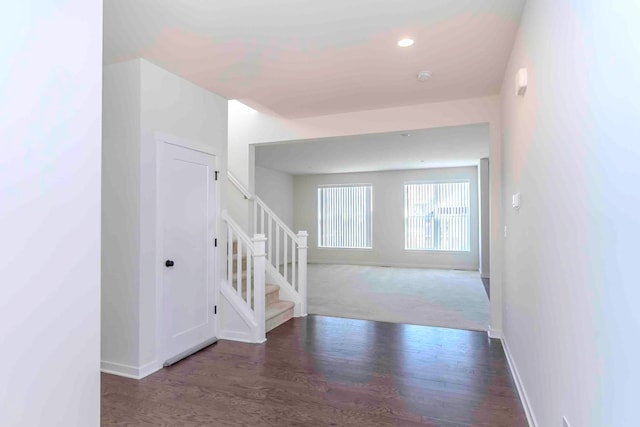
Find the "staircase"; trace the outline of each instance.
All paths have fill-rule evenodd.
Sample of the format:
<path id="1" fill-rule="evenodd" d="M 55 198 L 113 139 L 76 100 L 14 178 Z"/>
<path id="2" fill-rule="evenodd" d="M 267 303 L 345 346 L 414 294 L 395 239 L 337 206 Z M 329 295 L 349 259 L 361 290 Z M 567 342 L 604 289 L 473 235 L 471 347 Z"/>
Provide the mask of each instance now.
<path id="1" fill-rule="evenodd" d="M 256 343 L 265 342 L 267 333 L 294 317 L 306 316 L 307 274 L 307 231 L 301 231 L 296 234 L 292 231 L 257 197 L 250 193 L 229 174 L 228 179 L 239 191 L 240 196 L 247 202 L 246 208 L 251 214 L 250 223 L 241 228 L 225 210 L 222 214 L 222 219 L 226 225 L 226 237 L 221 240 L 226 243 L 226 277 L 222 282 L 220 288 L 220 297 L 219 338 Z M 251 230 L 253 237 L 246 231 Z"/>
<path id="2" fill-rule="evenodd" d="M 265 286 L 265 332 L 271 331 L 294 317 L 295 302 L 280 299 L 280 286 L 276 284 L 271 284 L 267 283 Z M 241 272 L 242 296 L 244 300 L 247 300 L 247 280 L 248 276 L 247 267 L 247 257 L 243 255 L 239 271 Z M 233 253 L 232 276 L 235 283 L 238 283 L 238 241 L 234 239 L 232 253 Z M 253 309 L 255 302 L 255 298 L 252 296 L 250 305 Z"/>

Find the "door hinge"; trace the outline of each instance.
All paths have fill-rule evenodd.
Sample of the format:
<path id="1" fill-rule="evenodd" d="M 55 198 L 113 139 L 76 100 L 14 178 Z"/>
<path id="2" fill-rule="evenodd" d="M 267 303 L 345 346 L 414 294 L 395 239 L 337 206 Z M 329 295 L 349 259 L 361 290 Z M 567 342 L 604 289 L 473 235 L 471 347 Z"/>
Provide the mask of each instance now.
<path id="1" fill-rule="evenodd" d="M 218 242 L 216 237 L 214 240 L 214 246 L 217 247 L 218 246 Z"/>
<path id="2" fill-rule="evenodd" d="M 217 182 L 218 178 L 219 171 L 215 171 L 215 179 Z"/>
<path id="3" fill-rule="evenodd" d="M 214 315 L 217 314 L 217 305 L 214 305 Z"/>

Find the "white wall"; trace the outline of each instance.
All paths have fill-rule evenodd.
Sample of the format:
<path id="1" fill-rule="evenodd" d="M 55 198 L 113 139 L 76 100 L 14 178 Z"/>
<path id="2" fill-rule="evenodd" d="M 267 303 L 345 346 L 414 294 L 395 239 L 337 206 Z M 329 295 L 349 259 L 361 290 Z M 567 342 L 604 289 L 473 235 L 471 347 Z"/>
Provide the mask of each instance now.
<path id="1" fill-rule="evenodd" d="M 561 426 L 565 414 L 573 427 L 638 425 L 637 386 L 640 382 L 640 343 L 637 338 L 640 325 L 638 263 L 640 183 L 640 81 L 635 77 L 640 75 L 640 2 L 594 2 L 538 0 L 528 2 L 504 81 L 502 99 L 504 155 L 504 210 L 508 231 L 504 254 L 504 334 L 539 427 Z M 525 98 L 514 97 L 514 74 L 519 67 L 528 67 L 529 85 Z M 514 192 L 521 192 L 521 211 L 511 210 L 510 199 Z"/>
<path id="2" fill-rule="evenodd" d="M 123 231 L 106 234 L 103 239 L 103 259 L 122 257 L 121 252 L 127 255 L 126 285 L 116 280 L 119 276 L 105 271 L 103 275 L 103 295 L 109 294 L 109 304 L 102 307 L 104 320 L 102 362 L 103 369 L 136 377 L 146 375 L 159 367 L 164 360 L 159 338 L 158 306 L 160 296 L 158 292 L 156 233 L 156 151 L 158 134 L 166 135 L 171 140 L 178 140 L 216 153 L 220 173 L 220 199 L 222 208 L 226 183 L 227 101 L 144 60 L 135 60 L 105 67 L 105 134 L 115 134 L 118 138 L 105 138 L 105 150 L 112 154 L 103 158 L 104 177 L 118 176 L 118 183 L 127 198 L 117 203 L 104 199 L 103 214 L 107 223 L 112 216 L 128 226 Z M 125 320 L 121 319 L 122 306 L 131 307 Z M 225 247 L 225 233 L 219 232 L 219 247 Z M 120 328 L 136 329 L 138 334 L 124 333 Z M 121 268 L 105 263 L 104 270 Z M 218 265 L 224 265 L 219 251 Z M 126 135 L 118 134 L 127 128 Z M 125 143 L 133 146 L 125 149 Z M 114 116 L 106 117 L 107 111 Z"/>
<path id="3" fill-rule="evenodd" d="M 37 426 L 42 425 L 99 426 L 100 401 L 99 353 L 100 307 L 100 155 L 102 40 L 102 2 L 94 0 L 16 2 L 4 5 L 0 28 L 0 141 L 0 281 L 0 426 Z"/>
<path id="4" fill-rule="evenodd" d="M 271 169 L 256 166 L 255 171 L 255 194 L 263 200 L 276 215 L 291 229 L 295 232 L 293 215 L 294 205 L 294 200 L 293 196 L 294 192 L 293 176 L 287 173 Z"/>
<path id="5" fill-rule="evenodd" d="M 138 259 L 140 248 L 140 229 L 139 225 L 140 197 L 139 167 L 140 161 L 140 61 L 132 61 L 105 68 L 103 80 L 104 92 L 103 96 L 102 157 L 102 277 L 101 298 L 102 310 L 101 347 L 102 359 L 125 366 L 138 366 L 139 314 L 139 299 L 138 284 L 140 271 Z"/>
<path id="6" fill-rule="evenodd" d="M 248 189 L 253 190 L 253 160 L 251 150 L 255 144 L 284 141 L 391 132 L 485 123 L 499 123 L 499 99 L 495 97 L 470 99 L 355 112 L 290 120 L 265 112 L 256 111 L 236 101 L 229 101 L 229 169 Z M 492 138 L 499 143 L 499 129 L 492 129 Z M 500 144 L 496 144 L 493 149 L 498 149 Z"/>
<path id="7" fill-rule="evenodd" d="M 229 184 L 226 189 L 226 195 L 225 206 L 228 213 L 231 217 L 247 235 L 251 236 L 253 234 L 252 230 L 253 226 L 253 203 L 230 179 Z"/>
<path id="8" fill-rule="evenodd" d="M 490 278 L 490 185 L 489 158 L 484 158 L 479 160 L 478 171 L 480 202 L 480 263 L 480 273 L 483 278 Z"/>
<path id="9" fill-rule="evenodd" d="M 432 169 L 343 174 L 303 175 L 294 177 L 294 222 L 296 230 L 307 230 L 309 234 L 308 243 L 308 262 L 347 264 L 447 268 L 478 270 L 478 175 L 476 167 L 460 168 Z M 470 181 L 471 201 L 471 252 L 404 251 L 404 182 L 466 179 Z M 331 184 L 355 184 L 372 184 L 372 249 L 335 249 L 318 247 L 317 196 L 317 186 Z"/>

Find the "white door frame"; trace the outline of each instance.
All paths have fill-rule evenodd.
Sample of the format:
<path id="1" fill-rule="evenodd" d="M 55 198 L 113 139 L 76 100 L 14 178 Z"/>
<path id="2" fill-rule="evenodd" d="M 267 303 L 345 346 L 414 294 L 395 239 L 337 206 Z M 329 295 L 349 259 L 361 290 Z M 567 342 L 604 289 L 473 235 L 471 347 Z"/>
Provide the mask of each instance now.
<path id="1" fill-rule="evenodd" d="M 159 197 L 159 187 L 162 155 L 165 144 L 169 144 L 215 156 L 216 170 L 221 170 L 219 174 L 224 176 L 220 164 L 220 153 L 208 146 L 164 133 L 156 132 L 154 136 L 155 144 L 155 181 L 156 227 L 155 232 L 156 242 L 155 246 L 156 276 L 156 357 L 160 369 L 166 358 L 167 352 L 164 327 L 164 286 L 163 282 L 164 264 L 164 255 L 161 249 L 163 245 L 163 235 L 164 217 L 161 197 Z M 215 218 L 214 232 L 218 238 L 218 247 L 213 249 L 214 254 L 213 265 L 214 272 L 213 295 L 215 305 L 219 305 L 220 277 L 219 266 L 223 265 L 220 260 L 222 244 L 220 244 L 221 191 L 218 180 L 215 184 L 215 200 L 216 206 L 214 214 Z M 219 337 L 219 322 L 217 318 L 214 322 L 214 335 Z"/>

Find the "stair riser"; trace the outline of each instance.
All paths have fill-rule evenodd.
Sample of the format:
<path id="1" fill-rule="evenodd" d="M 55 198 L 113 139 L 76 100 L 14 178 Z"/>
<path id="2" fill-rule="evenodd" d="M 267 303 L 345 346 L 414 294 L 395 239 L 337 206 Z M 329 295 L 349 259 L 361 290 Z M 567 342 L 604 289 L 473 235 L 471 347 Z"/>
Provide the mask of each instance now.
<path id="1" fill-rule="evenodd" d="M 279 292 L 280 291 L 276 290 L 273 292 L 267 293 L 266 296 L 266 304 L 267 306 L 271 304 L 273 304 L 279 301 Z"/>
<path id="2" fill-rule="evenodd" d="M 270 331 L 284 323 L 293 318 L 293 307 L 287 310 L 272 318 L 266 320 L 266 332 Z"/>

